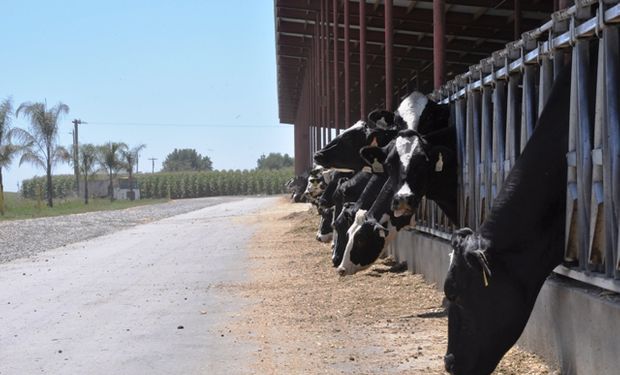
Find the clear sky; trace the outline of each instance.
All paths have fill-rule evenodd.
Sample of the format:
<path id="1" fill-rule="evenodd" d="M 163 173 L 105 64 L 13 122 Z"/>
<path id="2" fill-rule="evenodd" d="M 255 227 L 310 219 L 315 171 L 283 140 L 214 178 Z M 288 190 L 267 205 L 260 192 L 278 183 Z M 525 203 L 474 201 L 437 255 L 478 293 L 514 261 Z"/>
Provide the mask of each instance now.
<path id="1" fill-rule="evenodd" d="M 160 170 L 163 159 L 175 148 L 192 148 L 210 157 L 215 169 L 252 169 L 260 155 L 275 152 L 293 154 L 293 126 L 278 123 L 273 0 L 123 0 L 89 1 L 3 0 L 0 15 L 0 34 L 3 56 L 0 60 L 0 100 L 11 96 L 15 107 L 24 102 L 46 101 L 50 107 L 61 101 L 70 107 L 70 113 L 61 119 L 59 144 L 71 145 L 72 119 L 79 118 L 89 123 L 79 127 L 79 143 L 102 144 L 109 141 L 126 142 L 130 147 L 143 143 L 148 145 L 139 158 L 139 171 L 151 171 L 151 162 L 146 158 L 156 158 L 155 171 Z M 45 172 L 28 165 L 18 166 L 16 162 L 7 170 L 3 170 L 5 191 L 17 191 L 17 182 Z M 28 121 L 21 116 L 13 122 L 14 126 L 28 128 Z M 73 173 L 68 164 L 55 167 L 55 173 Z"/>

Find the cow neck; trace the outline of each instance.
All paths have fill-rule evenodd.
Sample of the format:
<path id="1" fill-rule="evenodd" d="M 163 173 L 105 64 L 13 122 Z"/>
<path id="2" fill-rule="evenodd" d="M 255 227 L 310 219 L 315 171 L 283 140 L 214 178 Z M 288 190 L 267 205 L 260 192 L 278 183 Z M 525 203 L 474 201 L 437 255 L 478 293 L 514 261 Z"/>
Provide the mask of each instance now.
<path id="1" fill-rule="evenodd" d="M 371 206 L 375 200 L 377 196 L 386 182 L 388 178 L 386 172 L 381 174 L 373 174 L 356 203 L 354 207 L 354 211 L 361 209 L 368 210 Z"/>
<path id="2" fill-rule="evenodd" d="M 395 193 L 396 189 L 396 185 L 394 177 L 389 177 L 385 182 L 382 187 L 376 199 L 366 214 L 368 218 L 372 218 L 379 221 L 384 214 L 390 212 L 391 201 Z"/>
<path id="3" fill-rule="evenodd" d="M 330 182 L 327 186 L 321 198 L 326 206 L 330 207 L 334 205 L 334 194 L 338 185 L 338 180 L 341 178 L 346 177 L 351 175 L 351 173 L 341 172 L 335 172 L 335 173 Z"/>
<path id="4" fill-rule="evenodd" d="M 517 160 L 494 203 L 488 218 L 479 231 L 491 244 L 489 250 L 492 254 L 505 252 L 509 253 L 540 252 L 548 251 L 548 247 L 558 247 L 557 251 L 561 251 L 562 245 L 565 215 L 567 168 L 566 155 L 568 142 L 569 122 L 570 67 L 568 73 L 564 71 L 558 78 L 536 127 L 522 154 Z M 562 261 L 555 254 L 549 254 L 553 259 L 549 261 L 549 268 Z M 522 256 L 521 260 L 526 261 Z"/>

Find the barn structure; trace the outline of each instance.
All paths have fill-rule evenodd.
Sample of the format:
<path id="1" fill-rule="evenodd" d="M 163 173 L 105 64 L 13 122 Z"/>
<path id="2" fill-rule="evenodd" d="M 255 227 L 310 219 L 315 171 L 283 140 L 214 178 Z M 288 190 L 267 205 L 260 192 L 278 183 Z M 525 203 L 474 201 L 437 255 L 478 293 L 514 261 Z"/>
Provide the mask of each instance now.
<path id="1" fill-rule="evenodd" d="M 295 169 L 298 174 L 312 167 L 312 155 L 338 134 L 374 109 L 394 110 L 402 98 L 415 89 L 451 106 L 459 140 L 459 226 L 479 227 L 506 175 L 526 143 L 549 94 L 555 76 L 561 66 L 572 60 L 568 188 L 566 216 L 565 262 L 543 288 L 520 344 L 559 364 L 565 374 L 616 374 L 620 365 L 616 344 L 620 333 L 620 303 L 616 293 L 620 293 L 620 82 L 619 32 L 620 4 L 615 0 L 274 0 L 280 123 L 294 125 Z M 454 228 L 432 202 L 423 202 L 417 214 L 417 229 L 400 235 L 392 249 L 393 256 L 406 261 L 412 271 L 424 274 L 427 280 L 442 285 L 448 265 L 449 237 Z"/>

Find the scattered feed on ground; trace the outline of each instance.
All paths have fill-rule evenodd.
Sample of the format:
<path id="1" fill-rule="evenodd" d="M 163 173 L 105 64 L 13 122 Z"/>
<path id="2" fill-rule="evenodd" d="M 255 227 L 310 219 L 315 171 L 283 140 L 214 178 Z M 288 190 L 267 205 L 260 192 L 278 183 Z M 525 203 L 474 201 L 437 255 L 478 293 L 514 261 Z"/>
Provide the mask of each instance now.
<path id="1" fill-rule="evenodd" d="M 250 271 L 247 283 L 223 286 L 252 304 L 225 329 L 239 341 L 255 345 L 253 372 L 259 374 L 443 374 L 443 360 L 447 339 L 447 319 L 442 303 L 443 294 L 432 285 L 426 284 L 422 276 L 406 273 L 406 268 L 387 259 L 367 270 L 351 277 L 339 278 L 331 265 L 329 245 L 317 242 L 314 238 L 319 216 L 306 204 L 293 204 L 283 199 L 278 205 L 248 219 L 259 226 L 253 240 L 249 255 Z M 505 375 L 534 374 L 558 374 L 534 355 L 513 348 L 494 373 Z"/>

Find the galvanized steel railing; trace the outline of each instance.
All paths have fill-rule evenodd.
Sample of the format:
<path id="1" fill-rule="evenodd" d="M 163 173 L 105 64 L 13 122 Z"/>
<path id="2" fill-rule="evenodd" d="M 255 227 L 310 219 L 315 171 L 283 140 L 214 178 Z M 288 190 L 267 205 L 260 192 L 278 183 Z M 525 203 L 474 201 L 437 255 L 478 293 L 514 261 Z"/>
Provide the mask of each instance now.
<path id="1" fill-rule="evenodd" d="M 551 89 L 554 77 L 566 60 L 572 59 L 570 126 L 567 181 L 568 185 L 565 254 L 566 266 L 556 267 L 556 272 L 602 288 L 620 292 L 620 248 L 619 244 L 620 192 L 620 39 L 619 35 L 620 5 L 618 0 L 578 0 L 575 6 L 553 14 L 552 19 L 537 29 L 524 33 L 522 39 L 508 44 L 506 49 L 494 53 L 434 93 L 435 98 L 451 105 L 452 117 L 457 129 L 458 160 L 462 169 L 459 175 L 459 225 L 477 229 L 485 218 L 504 180 L 530 136 Z M 453 228 L 434 203 L 426 200 L 418 208 L 416 229 L 448 239 Z M 590 56 L 591 43 L 598 43 L 598 56 Z M 595 87 L 595 102 L 591 101 L 590 87 Z M 596 73 L 591 68 L 593 62 L 597 66 Z"/>

